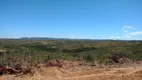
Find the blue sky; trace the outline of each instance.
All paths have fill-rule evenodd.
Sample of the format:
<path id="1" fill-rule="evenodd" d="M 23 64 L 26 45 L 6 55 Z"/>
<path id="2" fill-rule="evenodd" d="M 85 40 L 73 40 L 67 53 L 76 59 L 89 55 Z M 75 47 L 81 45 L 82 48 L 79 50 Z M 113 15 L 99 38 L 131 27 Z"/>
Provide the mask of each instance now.
<path id="1" fill-rule="evenodd" d="M 47 37 L 68 38 L 73 38 L 80 39 L 84 38 L 91 39 L 142 39 L 142 0 L 0 0 L 0 38 L 9 38 L 30 37 Z"/>

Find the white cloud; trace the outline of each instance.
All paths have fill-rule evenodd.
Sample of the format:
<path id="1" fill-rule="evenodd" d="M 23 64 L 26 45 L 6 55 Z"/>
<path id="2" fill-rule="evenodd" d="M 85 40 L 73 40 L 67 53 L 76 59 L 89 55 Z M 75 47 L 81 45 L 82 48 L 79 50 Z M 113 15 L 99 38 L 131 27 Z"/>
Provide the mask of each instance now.
<path id="1" fill-rule="evenodd" d="M 142 31 L 139 31 L 129 32 L 129 29 L 135 29 L 131 26 L 126 25 L 122 27 L 122 29 L 125 33 L 124 35 L 123 33 L 123 38 L 126 39 L 136 39 L 134 38 L 138 35 L 142 35 Z"/>
<path id="2" fill-rule="evenodd" d="M 142 35 L 142 31 L 134 31 L 136 32 L 132 32 L 124 34 L 123 38 L 130 39 L 137 39 L 135 37 L 139 35 Z"/>
<path id="3" fill-rule="evenodd" d="M 126 29 L 133 29 L 133 27 L 131 26 L 125 25 L 121 28 Z"/>
<path id="4" fill-rule="evenodd" d="M 124 34 L 124 36 L 122 37 L 126 38 L 130 38 L 133 37 L 127 34 Z"/>
<path id="5" fill-rule="evenodd" d="M 142 31 L 138 31 L 134 32 L 130 32 L 129 35 L 133 36 L 142 35 Z"/>
<path id="6" fill-rule="evenodd" d="M 130 29 L 135 29 L 131 26 L 126 25 L 122 27 L 122 31 L 125 33 L 120 36 L 110 36 L 106 38 L 109 39 L 126 39 L 129 40 L 127 39 L 131 40 L 136 39 L 134 40 L 138 39 L 138 36 L 141 35 L 142 35 L 142 31 L 136 31 L 130 32 Z M 140 39 L 140 38 L 139 37 L 139 39 Z M 142 39 L 142 38 L 141 37 L 141 39 Z"/>
<path id="7" fill-rule="evenodd" d="M 122 38 L 119 36 L 108 36 L 110 37 L 106 37 L 106 39 L 112 39 L 116 40 Z"/>
<path id="8" fill-rule="evenodd" d="M 129 31 L 125 30 L 124 32 L 127 33 Z"/>
<path id="9" fill-rule="evenodd" d="M 133 27 L 131 26 L 126 25 L 122 27 L 122 29 L 126 34 L 128 31 L 128 29 L 133 29 Z"/>
<path id="10" fill-rule="evenodd" d="M 134 30 L 131 32 L 130 33 L 130 29 L 135 29 L 131 26 L 125 25 L 126 26 L 122 26 L 122 30 L 124 34 L 115 36 L 111 36 L 104 38 L 107 39 L 112 39 L 116 40 L 119 39 L 132 40 L 142 40 L 142 37 L 139 37 L 139 35 L 142 35 L 142 31 L 134 31 Z"/>

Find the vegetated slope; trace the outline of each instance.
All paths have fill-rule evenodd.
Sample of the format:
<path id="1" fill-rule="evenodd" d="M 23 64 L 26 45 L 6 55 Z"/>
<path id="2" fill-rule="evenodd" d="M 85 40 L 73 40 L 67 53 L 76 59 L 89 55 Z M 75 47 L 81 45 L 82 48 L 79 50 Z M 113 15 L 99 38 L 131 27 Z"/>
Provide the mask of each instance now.
<path id="1" fill-rule="evenodd" d="M 23 64 L 23 62 L 30 63 L 37 63 L 47 61 L 53 59 L 72 60 L 81 60 L 89 62 L 93 62 L 95 61 L 99 63 L 108 64 L 118 63 L 120 59 L 121 59 L 129 61 L 141 61 L 142 59 L 142 41 L 122 41 L 104 40 L 81 40 L 7 40 L 3 39 L 5 40 L 0 40 L 0 64 L 3 65 L 8 65 L 12 66 L 12 63 L 10 62 L 18 63 L 18 62 Z"/>

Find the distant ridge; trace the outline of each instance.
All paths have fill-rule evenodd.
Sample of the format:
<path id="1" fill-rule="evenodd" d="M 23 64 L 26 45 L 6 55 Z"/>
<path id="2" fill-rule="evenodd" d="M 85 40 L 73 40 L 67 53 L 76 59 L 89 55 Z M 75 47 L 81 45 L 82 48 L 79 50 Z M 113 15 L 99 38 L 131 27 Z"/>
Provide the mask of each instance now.
<path id="1" fill-rule="evenodd" d="M 131 42 L 140 41 L 141 43 L 142 40 L 123 40 L 109 39 L 79 39 L 65 38 L 60 38 L 46 37 L 23 37 L 21 38 L 0 38 L 1 41 L 1 39 L 8 40 L 67 40 L 80 41 L 100 41 L 98 42 L 103 41 L 117 41 L 121 42 L 122 41 Z"/>
<path id="2" fill-rule="evenodd" d="M 20 38 L 18 39 L 29 40 L 67 40 L 67 38 L 57 38 L 45 37 L 22 37 L 24 38 Z"/>
<path id="3" fill-rule="evenodd" d="M 95 40 L 95 39 L 71 39 L 71 38 L 52 38 L 52 37 L 22 37 L 22 38 L 18 38 L 22 40 L 89 40 L 89 41 Z M 96 39 L 97 40 L 97 39 Z"/>
<path id="4" fill-rule="evenodd" d="M 91 41 L 142 41 L 142 40 L 122 40 L 108 39 L 78 39 L 64 38 L 59 38 L 45 37 L 23 37 L 18 39 L 23 40 L 78 40 Z"/>

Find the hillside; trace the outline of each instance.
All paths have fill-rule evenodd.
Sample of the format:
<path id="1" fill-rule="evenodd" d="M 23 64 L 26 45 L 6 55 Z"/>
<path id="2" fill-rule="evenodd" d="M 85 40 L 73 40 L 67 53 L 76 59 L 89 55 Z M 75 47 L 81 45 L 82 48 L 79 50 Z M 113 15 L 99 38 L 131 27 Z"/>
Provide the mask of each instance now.
<path id="1" fill-rule="evenodd" d="M 0 42 L 0 68 L 6 66 L 8 66 L 9 68 L 6 67 L 6 71 L 3 72 L 2 80 L 16 80 L 14 79 L 23 80 L 46 80 L 48 77 L 48 80 L 94 80 L 94 78 L 97 80 L 129 80 L 141 80 L 142 78 L 141 68 L 142 54 L 142 41 L 131 41 L 109 40 L 69 40 L 71 39 L 65 40 L 46 40 L 38 39 L 40 40 L 34 39 L 27 40 L 23 39 L 1 39 Z M 9 70 L 11 70 L 14 72 L 9 72 Z M 19 75 L 19 76 L 15 77 L 14 75 Z"/>

